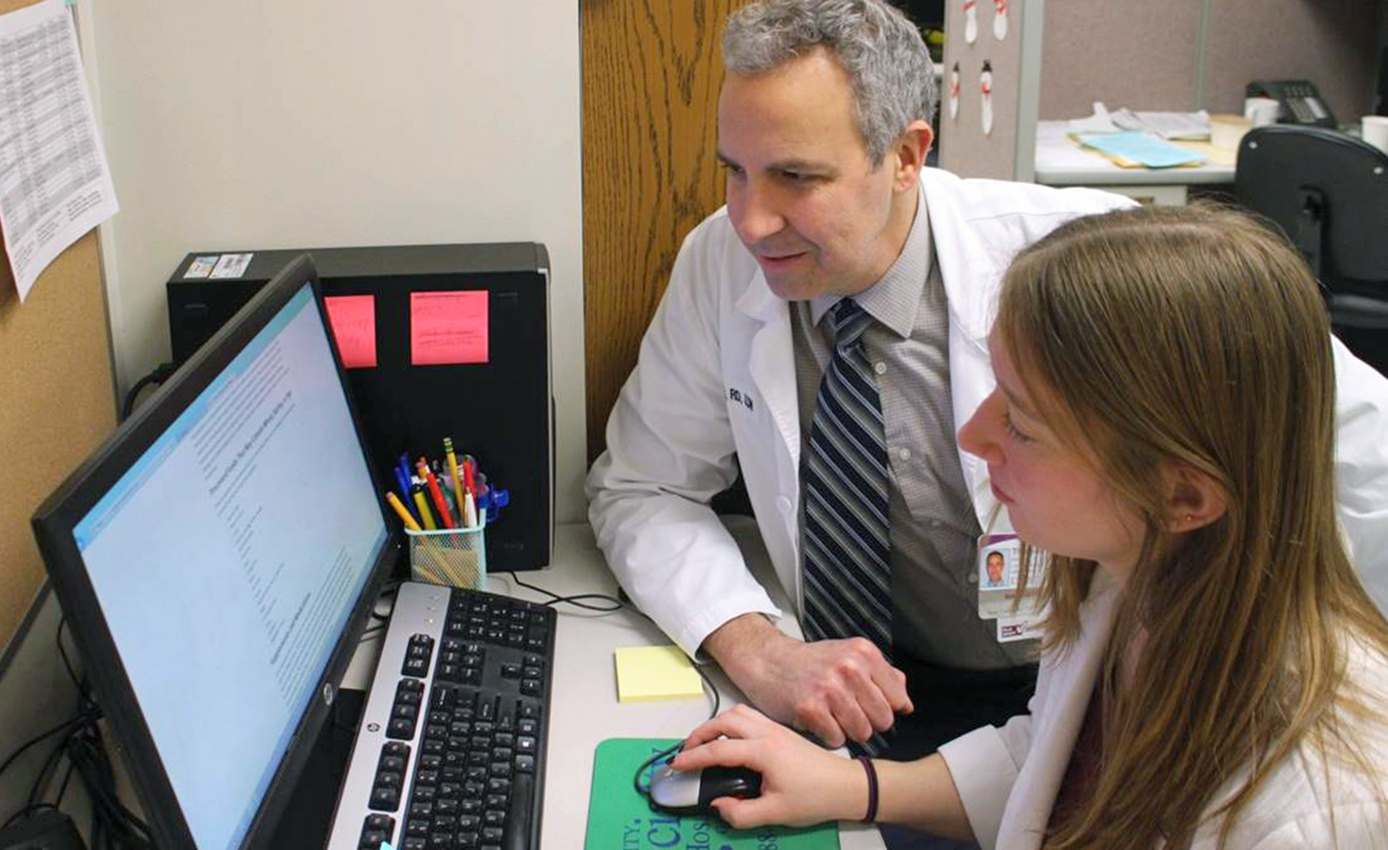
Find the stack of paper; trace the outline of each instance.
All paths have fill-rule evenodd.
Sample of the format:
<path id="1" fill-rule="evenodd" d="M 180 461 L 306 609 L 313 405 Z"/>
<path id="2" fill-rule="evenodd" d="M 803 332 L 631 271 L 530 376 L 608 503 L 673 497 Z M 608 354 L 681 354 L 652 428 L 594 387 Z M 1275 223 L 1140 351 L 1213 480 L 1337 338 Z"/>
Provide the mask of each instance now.
<path id="1" fill-rule="evenodd" d="M 1081 144 L 1102 154 L 1121 167 L 1134 168 L 1163 168 L 1199 165 L 1206 159 L 1200 154 L 1141 132 L 1121 132 L 1109 134 L 1081 134 L 1074 137 Z"/>
<path id="2" fill-rule="evenodd" d="M 1111 113 L 1112 122 L 1122 130 L 1145 132 L 1167 140 L 1209 140 L 1211 133 L 1210 115 L 1204 110 L 1189 113 L 1177 112 L 1136 112 L 1126 109 L 1121 109 Z"/>

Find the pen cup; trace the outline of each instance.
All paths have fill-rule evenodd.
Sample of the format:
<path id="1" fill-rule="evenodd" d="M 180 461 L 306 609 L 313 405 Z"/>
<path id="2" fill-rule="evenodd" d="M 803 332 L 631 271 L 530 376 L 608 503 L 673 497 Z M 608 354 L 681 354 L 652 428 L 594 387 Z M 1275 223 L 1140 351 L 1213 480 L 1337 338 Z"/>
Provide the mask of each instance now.
<path id="1" fill-rule="evenodd" d="M 468 589 L 483 589 L 486 573 L 484 523 L 473 527 L 428 531 L 406 530 L 413 580 Z"/>

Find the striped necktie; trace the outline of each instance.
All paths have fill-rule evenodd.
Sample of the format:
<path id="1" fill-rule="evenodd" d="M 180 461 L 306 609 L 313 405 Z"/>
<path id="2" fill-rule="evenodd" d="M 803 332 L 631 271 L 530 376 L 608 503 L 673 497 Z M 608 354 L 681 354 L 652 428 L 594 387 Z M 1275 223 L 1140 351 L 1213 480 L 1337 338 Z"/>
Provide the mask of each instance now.
<path id="1" fill-rule="evenodd" d="M 803 567 L 804 631 L 809 640 L 866 636 L 891 660 L 892 614 L 888 498 L 888 468 L 881 404 L 873 370 L 862 348 L 861 335 L 873 319 L 852 300 L 844 298 L 833 309 L 835 346 L 816 399 L 804 475 Z"/>

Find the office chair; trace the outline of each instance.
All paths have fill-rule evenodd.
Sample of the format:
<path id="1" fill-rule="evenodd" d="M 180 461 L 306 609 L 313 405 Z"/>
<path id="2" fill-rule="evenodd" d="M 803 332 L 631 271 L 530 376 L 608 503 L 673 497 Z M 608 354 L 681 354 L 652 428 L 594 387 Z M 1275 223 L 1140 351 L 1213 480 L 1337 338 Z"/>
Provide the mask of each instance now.
<path id="1" fill-rule="evenodd" d="M 1288 125 L 1270 125 L 1249 130 L 1240 143 L 1235 173 L 1235 194 L 1240 204 L 1274 221 L 1303 254 L 1325 295 L 1334 332 L 1354 353 L 1388 375 L 1388 154 L 1359 139 L 1325 128 Z"/>

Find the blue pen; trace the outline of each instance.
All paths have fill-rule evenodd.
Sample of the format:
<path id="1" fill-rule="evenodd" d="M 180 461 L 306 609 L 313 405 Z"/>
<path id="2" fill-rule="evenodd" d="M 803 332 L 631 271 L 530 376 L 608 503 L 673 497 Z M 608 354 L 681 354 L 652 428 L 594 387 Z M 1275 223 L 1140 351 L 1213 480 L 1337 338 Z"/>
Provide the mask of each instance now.
<path id="1" fill-rule="evenodd" d="M 396 468 L 404 477 L 408 481 L 413 473 L 413 469 L 409 461 L 407 453 L 400 453 Z"/>
<path id="2" fill-rule="evenodd" d="M 402 494 L 402 500 L 417 522 L 420 520 L 414 507 L 408 500 L 410 492 L 410 479 L 399 467 L 395 467 L 393 470 Z"/>

